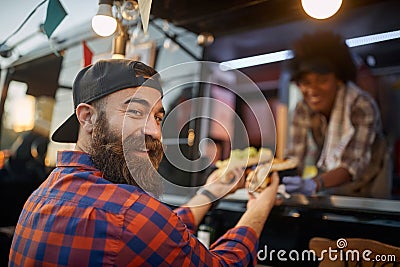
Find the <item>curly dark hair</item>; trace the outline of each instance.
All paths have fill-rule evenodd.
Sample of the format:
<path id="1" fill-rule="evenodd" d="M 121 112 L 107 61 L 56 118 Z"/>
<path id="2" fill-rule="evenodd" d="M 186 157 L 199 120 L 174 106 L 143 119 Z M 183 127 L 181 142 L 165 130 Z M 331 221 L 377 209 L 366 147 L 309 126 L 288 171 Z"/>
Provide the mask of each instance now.
<path id="1" fill-rule="evenodd" d="M 334 72 L 337 78 L 343 82 L 354 81 L 356 77 L 357 70 L 351 54 L 347 45 L 340 35 L 332 32 L 322 31 L 311 34 L 306 34 L 301 38 L 296 41 L 293 45 L 294 58 L 289 62 L 289 66 L 292 76 L 292 80 L 298 81 L 301 77 L 301 75 L 307 72 L 303 70 L 305 65 L 310 66 L 316 62 L 325 64 L 325 67 L 331 70 L 328 72 Z"/>

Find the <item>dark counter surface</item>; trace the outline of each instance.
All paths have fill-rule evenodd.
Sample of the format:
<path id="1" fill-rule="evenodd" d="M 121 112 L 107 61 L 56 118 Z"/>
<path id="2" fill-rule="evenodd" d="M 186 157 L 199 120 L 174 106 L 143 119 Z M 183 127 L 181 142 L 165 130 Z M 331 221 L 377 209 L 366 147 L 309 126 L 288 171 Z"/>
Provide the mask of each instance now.
<path id="1" fill-rule="evenodd" d="M 309 197 L 299 194 L 292 194 L 289 198 L 284 200 L 282 204 L 278 207 L 274 207 L 278 212 L 279 216 L 288 217 L 299 218 L 307 216 L 311 216 L 315 219 L 323 221 L 333 221 L 366 224 L 371 224 L 400 228 L 400 200 L 380 199 L 357 197 L 330 195 L 332 196 L 315 196 Z M 242 213 L 246 210 L 246 205 L 248 197 L 246 189 L 241 189 L 236 192 L 222 199 L 216 208 L 218 210 Z M 178 206 L 184 203 L 189 199 L 175 195 L 166 195 L 163 200 L 168 204 Z"/>
<path id="2" fill-rule="evenodd" d="M 332 195 L 326 196 L 305 197 L 304 195 L 293 194 L 290 198 L 284 200 L 282 205 L 273 207 L 259 240 L 259 250 L 267 246 L 269 251 L 282 249 L 286 251 L 296 250 L 301 251 L 308 249 L 308 243 L 312 237 L 322 237 L 337 240 L 341 238 L 354 238 L 354 237 L 371 239 L 400 247 L 400 200 L 378 199 Z M 248 197 L 246 190 L 242 189 L 221 200 L 217 207 L 206 215 L 211 217 L 218 237 L 235 225 L 245 211 Z M 317 266 L 319 262 L 280 262 L 276 260 L 259 260 L 259 264 L 270 266 Z M 178 206 L 185 203 L 188 199 L 177 195 L 165 195 L 164 200 L 168 205 Z"/>
<path id="3" fill-rule="evenodd" d="M 282 206 L 299 207 L 304 207 L 322 209 L 345 210 L 353 210 L 368 212 L 391 214 L 400 216 L 400 200 L 381 199 L 360 197 L 340 196 L 334 195 L 305 197 L 307 196 L 299 194 L 292 194 L 289 198 L 284 200 Z M 246 207 L 246 203 L 248 199 L 247 192 L 245 189 L 240 189 L 233 194 L 226 196 L 221 202 L 218 207 L 222 209 L 226 208 L 226 209 L 238 211 L 245 211 Z M 165 195 L 163 199 L 167 204 L 178 205 L 184 204 L 189 199 L 176 195 Z"/>

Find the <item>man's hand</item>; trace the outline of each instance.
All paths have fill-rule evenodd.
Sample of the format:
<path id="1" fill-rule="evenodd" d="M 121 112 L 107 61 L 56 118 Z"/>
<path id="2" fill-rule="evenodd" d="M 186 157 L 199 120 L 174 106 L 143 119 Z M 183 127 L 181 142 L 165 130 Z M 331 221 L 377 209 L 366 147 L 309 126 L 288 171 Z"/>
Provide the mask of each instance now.
<path id="1" fill-rule="evenodd" d="M 210 174 L 205 185 L 202 188 L 203 192 L 194 196 L 185 206 L 190 207 L 194 218 L 195 225 L 199 225 L 200 223 L 211 206 L 212 202 L 217 200 L 225 196 L 226 194 L 235 192 L 238 189 L 244 187 L 245 178 L 243 169 L 235 169 L 228 173 L 230 179 L 228 183 L 223 183 L 220 178 L 222 174 L 220 170 L 217 170 Z"/>
<path id="2" fill-rule="evenodd" d="M 275 171 L 271 176 L 271 184 L 267 186 L 264 190 L 259 193 L 249 193 L 249 199 L 247 205 L 248 209 L 254 207 L 252 206 L 261 205 L 259 204 L 264 205 L 267 203 L 271 203 L 271 207 L 274 205 L 272 204 L 279 205 L 282 203 L 282 200 L 276 198 L 277 194 L 277 191 L 279 183 L 279 177 L 278 175 Z M 263 203 L 258 203 L 258 202 L 262 202 Z"/>
<path id="3" fill-rule="evenodd" d="M 244 226 L 251 227 L 256 233 L 258 237 L 259 237 L 270 212 L 274 204 L 280 204 L 283 200 L 276 200 L 278 186 L 279 184 L 279 178 L 278 173 L 274 172 L 271 177 L 271 184 L 265 188 L 262 192 L 258 193 L 253 193 L 249 195 L 249 199 L 247 205 L 247 209 L 239 221 L 237 226 Z"/>
<path id="4" fill-rule="evenodd" d="M 302 177 L 298 176 L 285 176 L 287 177 L 283 177 L 282 182 L 286 187 L 286 191 L 289 193 L 301 193 L 307 196 L 309 196 L 315 193 L 317 188 L 317 186 L 316 182 L 312 179 L 302 179 Z"/>
<path id="5" fill-rule="evenodd" d="M 203 186 L 219 198 L 224 196 L 227 194 L 235 192 L 236 190 L 244 187 L 245 181 L 245 170 L 239 168 L 235 168 L 226 174 L 222 174 L 220 168 L 211 173 L 207 179 L 206 184 Z M 230 182 L 224 182 L 220 179 L 222 175 L 226 175 L 224 179 Z"/>

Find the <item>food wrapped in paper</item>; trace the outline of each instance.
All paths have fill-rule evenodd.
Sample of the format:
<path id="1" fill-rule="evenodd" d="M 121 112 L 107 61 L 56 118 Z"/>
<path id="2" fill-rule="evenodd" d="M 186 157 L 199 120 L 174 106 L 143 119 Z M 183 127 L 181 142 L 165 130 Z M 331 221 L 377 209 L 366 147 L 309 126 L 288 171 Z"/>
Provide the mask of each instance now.
<path id="1" fill-rule="evenodd" d="M 249 173 L 246 179 L 248 183 L 248 187 L 250 192 L 261 191 L 267 187 L 270 183 L 270 176 L 269 174 L 275 171 L 281 172 L 291 170 L 295 170 L 298 164 L 298 160 L 295 158 L 288 158 L 283 160 L 274 158 L 273 161 L 258 165 L 254 170 Z"/>
<path id="2" fill-rule="evenodd" d="M 238 149 L 232 150 L 229 158 L 225 160 L 216 162 L 216 166 L 221 173 L 221 178 L 222 182 L 231 182 L 228 175 L 230 171 L 236 168 L 245 168 L 265 163 L 271 161 L 273 157 L 273 154 L 271 150 L 267 148 L 261 148 L 258 150 L 254 147 L 250 147 L 243 149 Z"/>

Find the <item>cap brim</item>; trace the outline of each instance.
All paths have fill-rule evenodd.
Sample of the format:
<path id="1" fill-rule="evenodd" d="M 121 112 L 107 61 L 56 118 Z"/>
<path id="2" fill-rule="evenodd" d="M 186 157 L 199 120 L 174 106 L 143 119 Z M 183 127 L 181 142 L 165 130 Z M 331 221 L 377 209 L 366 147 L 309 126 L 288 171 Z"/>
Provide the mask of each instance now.
<path id="1" fill-rule="evenodd" d="M 52 135 L 51 139 L 56 142 L 69 143 L 76 143 L 78 138 L 79 128 L 79 122 L 75 114 L 73 114 L 65 121 L 64 121 Z"/>
<path id="2" fill-rule="evenodd" d="M 301 78 L 304 74 L 311 73 L 326 74 L 335 72 L 335 70 L 333 66 L 328 62 L 327 62 L 320 60 L 313 60 L 309 61 L 304 61 L 298 64 L 297 70 L 292 74 L 292 76 L 291 80 L 297 80 Z"/>

